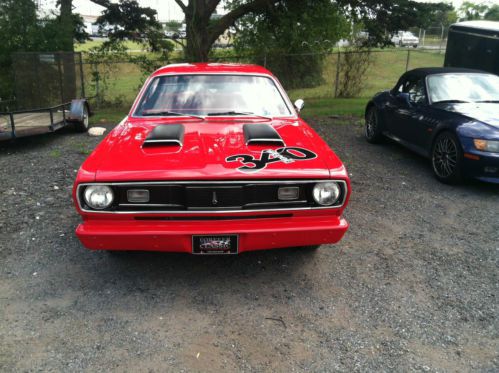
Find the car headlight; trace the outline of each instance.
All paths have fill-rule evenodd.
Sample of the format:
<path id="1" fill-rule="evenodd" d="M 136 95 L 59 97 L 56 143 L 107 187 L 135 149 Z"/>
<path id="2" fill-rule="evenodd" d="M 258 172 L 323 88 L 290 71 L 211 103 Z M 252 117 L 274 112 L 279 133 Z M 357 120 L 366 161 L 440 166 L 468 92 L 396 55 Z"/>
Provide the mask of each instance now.
<path id="1" fill-rule="evenodd" d="M 93 209 L 100 210 L 104 209 L 110 206 L 114 199 L 114 194 L 112 190 L 109 186 L 101 185 L 92 185 L 85 188 L 83 196 L 86 204 Z"/>
<path id="2" fill-rule="evenodd" d="M 320 182 L 315 185 L 313 189 L 313 197 L 316 203 L 323 206 L 330 206 L 337 202 L 339 198 L 341 193 L 341 189 L 338 183 L 334 182 Z"/>
<path id="3" fill-rule="evenodd" d="M 479 139 L 474 139 L 474 144 L 476 149 L 479 150 L 489 152 L 499 152 L 499 141 L 494 141 Z"/>

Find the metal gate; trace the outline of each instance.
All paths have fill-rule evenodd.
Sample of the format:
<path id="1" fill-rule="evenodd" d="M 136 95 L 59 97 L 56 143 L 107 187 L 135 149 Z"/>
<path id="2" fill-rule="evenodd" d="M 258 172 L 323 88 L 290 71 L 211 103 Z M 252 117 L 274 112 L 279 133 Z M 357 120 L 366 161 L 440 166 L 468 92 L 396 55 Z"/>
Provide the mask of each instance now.
<path id="1" fill-rule="evenodd" d="M 85 97 L 83 77 L 82 58 L 82 54 L 78 52 L 21 52 L 12 54 L 14 75 L 15 106 L 17 110 L 42 108 L 55 106 L 63 103 L 70 102 L 72 99 Z"/>

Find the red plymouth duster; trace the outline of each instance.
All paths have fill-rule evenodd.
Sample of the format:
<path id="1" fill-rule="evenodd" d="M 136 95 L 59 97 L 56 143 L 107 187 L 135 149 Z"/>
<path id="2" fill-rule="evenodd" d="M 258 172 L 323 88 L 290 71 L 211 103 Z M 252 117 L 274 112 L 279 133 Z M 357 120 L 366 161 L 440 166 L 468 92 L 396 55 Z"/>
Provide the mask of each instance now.
<path id="1" fill-rule="evenodd" d="M 235 64 L 177 64 L 159 69 L 149 77 L 127 116 L 97 147 L 80 168 L 73 189 L 74 204 L 84 220 L 76 229 L 77 236 L 87 248 L 97 250 L 144 250 L 178 252 L 197 254 L 235 254 L 247 251 L 291 247 L 317 247 L 322 244 L 339 242 L 349 225 L 342 215 L 350 196 L 350 182 L 344 165 L 321 137 L 298 116 L 304 102 L 300 99 L 293 105 L 278 81 L 269 71 L 259 66 Z"/>

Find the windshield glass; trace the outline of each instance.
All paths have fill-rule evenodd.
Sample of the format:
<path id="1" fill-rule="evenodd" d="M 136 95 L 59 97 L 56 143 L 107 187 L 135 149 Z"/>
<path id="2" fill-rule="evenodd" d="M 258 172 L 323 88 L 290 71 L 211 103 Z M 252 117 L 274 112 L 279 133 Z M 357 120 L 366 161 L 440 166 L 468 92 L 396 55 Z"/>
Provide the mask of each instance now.
<path id="1" fill-rule="evenodd" d="M 434 103 L 440 101 L 464 101 L 469 102 L 492 101 L 499 101 L 499 77 L 487 74 L 445 74 L 443 75 L 436 75 L 428 77 L 428 89 L 431 100 Z"/>
<path id="2" fill-rule="evenodd" d="M 284 99 L 278 90 L 273 80 L 267 77 L 243 75 L 171 75 L 156 77 L 151 81 L 135 112 L 135 116 L 147 116 L 175 114 L 210 115 L 240 115 L 287 116 L 291 113 Z"/>

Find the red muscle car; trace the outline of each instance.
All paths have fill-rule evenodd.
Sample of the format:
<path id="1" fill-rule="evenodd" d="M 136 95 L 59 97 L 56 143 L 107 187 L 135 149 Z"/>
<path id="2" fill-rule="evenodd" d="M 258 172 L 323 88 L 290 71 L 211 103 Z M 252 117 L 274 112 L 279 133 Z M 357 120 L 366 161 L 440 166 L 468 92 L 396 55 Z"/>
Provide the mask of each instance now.
<path id="1" fill-rule="evenodd" d="M 159 69 L 148 78 L 126 118 L 101 142 L 80 168 L 74 185 L 73 196 L 78 211 L 84 219 L 75 232 L 83 245 L 93 250 L 144 250 L 178 252 L 197 254 L 236 254 L 246 251 L 290 247 L 317 247 L 321 244 L 339 242 L 349 226 L 342 214 L 350 196 L 350 183 L 345 166 L 320 136 L 298 116 L 304 101 L 299 100 L 293 105 L 278 81 L 269 71 L 259 66 L 234 64 L 177 64 Z"/>

